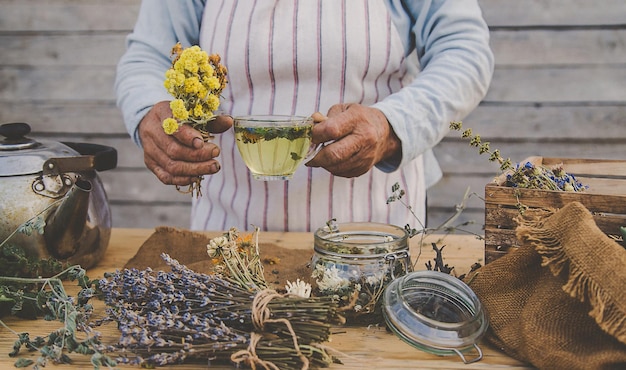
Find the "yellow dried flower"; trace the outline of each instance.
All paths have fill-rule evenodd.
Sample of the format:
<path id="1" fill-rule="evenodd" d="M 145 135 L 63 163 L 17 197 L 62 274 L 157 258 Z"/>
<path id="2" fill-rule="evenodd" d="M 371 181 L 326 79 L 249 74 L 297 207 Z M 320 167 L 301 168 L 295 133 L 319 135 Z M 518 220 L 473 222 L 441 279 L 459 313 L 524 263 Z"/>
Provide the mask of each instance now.
<path id="1" fill-rule="evenodd" d="M 211 76 L 215 73 L 214 69 L 211 65 L 211 64 L 204 62 L 203 62 L 199 64 L 200 70 L 200 72 L 207 76 Z"/>
<path id="2" fill-rule="evenodd" d="M 184 84 L 185 88 L 185 93 L 192 95 L 198 95 L 199 89 L 198 84 L 199 86 L 199 82 L 196 78 L 192 77 L 189 77 L 191 78 L 186 79 Z"/>
<path id="3" fill-rule="evenodd" d="M 220 103 L 219 98 L 218 96 L 211 94 L 209 95 L 208 95 L 206 100 L 208 108 L 210 111 L 214 111 L 218 108 Z"/>
<path id="4" fill-rule="evenodd" d="M 216 90 L 220 88 L 221 84 L 218 78 L 213 76 L 206 78 L 206 86 L 211 90 Z"/>
<path id="5" fill-rule="evenodd" d="M 179 124 L 188 124 L 201 132 L 205 138 L 211 137 L 205 125 L 215 117 L 214 113 L 219 107 L 221 94 L 227 83 L 227 69 L 220 63 L 221 59 L 218 54 L 209 55 L 196 45 L 184 49 L 179 42 L 172 49 L 172 67 L 165 72 L 164 88 L 175 98 L 170 104 L 173 117 Z M 164 123 L 164 130 L 170 134 L 177 130 L 165 129 Z M 167 125 L 169 129 L 173 125 Z"/>
<path id="6" fill-rule="evenodd" d="M 174 100 L 170 102 L 170 107 L 172 111 L 173 117 L 180 121 L 184 121 L 188 119 L 189 117 L 189 113 L 186 108 L 186 106 L 183 100 L 179 99 Z"/>
<path id="7" fill-rule="evenodd" d="M 164 131 L 169 135 L 173 134 L 174 133 L 178 130 L 178 122 L 173 118 L 166 118 L 163 122 L 162 126 L 163 126 Z"/>
<path id="8" fill-rule="evenodd" d="M 194 109 L 193 114 L 195 116 L 202 116 L 204 114 L 202 105 L 201 104 L 197 104 Z"/>

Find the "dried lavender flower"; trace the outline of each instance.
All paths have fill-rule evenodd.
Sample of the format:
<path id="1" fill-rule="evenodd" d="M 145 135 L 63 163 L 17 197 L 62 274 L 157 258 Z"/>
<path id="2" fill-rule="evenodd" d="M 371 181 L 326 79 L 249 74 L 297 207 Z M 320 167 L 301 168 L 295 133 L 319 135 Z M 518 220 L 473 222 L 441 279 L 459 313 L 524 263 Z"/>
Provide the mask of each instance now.
<path id="1" fill-rule="evenodd" d="M 99 283 L 107 308 L 107 317 L 103 322 L 116 321 L 120 332 L 120 338 L 115 348 L 122 356 L 120 362 L 156 366 L 196 360 L 234 361 L 238 363 L 242 358 L 234 354 L 243 351 L 246 361 L 269 361 L 280 368 L 286 368 L 307 362 L 317 366 L 328 366 L 332 357 L 315 345 L 329 339 L 331 324 L 339 319 L 336 312 L 336 306 L 331 299 L 322 297 L 306 298 L 289 295 L 283 295 L 267 290 L 252 290 L 227 277 L 216 274 L 204 274 L 193 271 L 164 253 L 162 257 L 170 268 L 169 272 L 161 271 L 129 269 L 107 274 Z M 251 345 L 255 334 L 261 337 Z M 263 293 L 262 303 L 259 307 L 257 302 Z M 261 312 L 262 321 L 257 319 Z"/>

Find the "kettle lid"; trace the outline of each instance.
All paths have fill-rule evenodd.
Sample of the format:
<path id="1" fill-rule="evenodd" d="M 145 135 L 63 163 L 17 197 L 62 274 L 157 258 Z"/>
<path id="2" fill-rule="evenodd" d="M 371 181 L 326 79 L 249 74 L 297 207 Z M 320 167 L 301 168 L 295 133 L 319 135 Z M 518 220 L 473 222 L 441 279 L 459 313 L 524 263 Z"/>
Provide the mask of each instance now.
<path id="1" fill-rule="evenodd" d="M 37 141 L 27 137 L 31 130 L 30 126 L 26 123 L 8 123 L 0 125 L 0 135 L 4 137 L 0 142 L 0 176 L 12 176 L 36 174 L 42 171 L 44 164 L 49 158 L 56 157 L 70 157 L 78 155 L 78 152 L 59 142 L 45 140 Z"/>

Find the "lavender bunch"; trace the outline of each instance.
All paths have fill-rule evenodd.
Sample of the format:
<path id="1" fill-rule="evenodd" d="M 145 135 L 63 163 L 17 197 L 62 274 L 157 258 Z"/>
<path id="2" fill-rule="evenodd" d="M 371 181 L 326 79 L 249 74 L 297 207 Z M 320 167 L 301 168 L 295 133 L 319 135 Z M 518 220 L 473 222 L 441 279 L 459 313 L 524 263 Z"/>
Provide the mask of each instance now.
<path id="1" fill-rule="evenodd" d="M 329 365 L 334 360 L 318 344 L 329 339 L 331 323 L 336 319 L 336 307 L 329 298 L 306 298 L 282 295 L 270 290 L 250 290 L 234 281 L 217 274 L 203 274 L 195 272 L 163 253 L 162 257 L 171 268 L 171 272 L 129 269 L 108 274 L 100 282 L 99 287 L 103 294 L 106 305 L 108 318 L 103 321 L 116 321 L 122 336 L 114 349 L 123 355 L 120 361 L 146 365 L 161 365 L 178 363 L 190 360 L 229 361 L 268 368 L 307 368 L 311 365 L 320 367 Z"/>

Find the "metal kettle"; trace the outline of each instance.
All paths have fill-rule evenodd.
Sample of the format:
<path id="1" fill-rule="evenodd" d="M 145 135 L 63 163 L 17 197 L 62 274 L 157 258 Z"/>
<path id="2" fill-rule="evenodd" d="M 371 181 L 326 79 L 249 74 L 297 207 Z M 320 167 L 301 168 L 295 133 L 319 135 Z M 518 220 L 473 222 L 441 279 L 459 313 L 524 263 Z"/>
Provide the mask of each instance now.
<path id="1" fill-rule="evenodd" d="M 94 265 L 101 259 L 109 243 L 111 230 L 111 215 L 106 193 L 97 172 L 115 168 L 117 164 L 117 151 L 111 147 L 88 143 L 65 143 L 46 140 L 36 141 L 27 137 L 31 129 L 27 123 L 9 123 L 0 125 L 0 135 L 4 137 L 0 142 L 0 243 L 10 243 L 23 249 L 27 256 L 35 258 L 50 258 L 88 268 Z"/>

